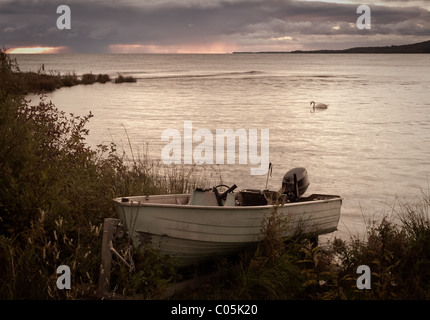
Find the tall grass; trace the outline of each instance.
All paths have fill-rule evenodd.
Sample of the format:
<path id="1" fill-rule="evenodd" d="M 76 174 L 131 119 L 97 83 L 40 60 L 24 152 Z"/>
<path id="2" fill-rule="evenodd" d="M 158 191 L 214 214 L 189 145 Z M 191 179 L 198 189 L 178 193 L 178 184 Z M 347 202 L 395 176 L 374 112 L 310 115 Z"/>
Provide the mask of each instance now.
<path id="1" fill-rule="evenodd" d="M 429 219 L 430 195 L 422 193 L 420 199 L 415 202 L 399 201 L 392 208 L 391 212 L 384 215 L 379 219 L 370 220 L 367 224 L 366 237 L 363 239 L 357 236 L 351 236 L 350 241 L 336 239 L 330 243 L 330 251 L 337 275 L 338 287 L 341 287 L 344 295 L 349 298 L 358 299 L 430 299 L 430 228 Z M 368 265 L 372 273 L 372 285 L 370 290 L 357 290 L 355 283 L 357 276 L 356 272 L 359 265 Z"/>
<path id="2" fill-rule="evenodd" d="M 263 230 L 265 237 L 256 250 L 241 254 L 239 260 L 231 260 L 223 259 L 218 262 L 214 277 L 198 289 L 188 290 L 176 295 L 180 299 L 293 299 L 332 300 L 365 300 L 430 299 L 430 230 L 429 219 L 430 195 L 422 193 L 422 199 L 412 204 L 408 202 L 399 202 L 394 211 L 382 218 L 369 220 L 365 238 L 354 234 L 347 240 L 336 238 L 320 245 L 316 245 L 304 237 L 294 237 L 285 241 L 280 236 L 284 222 L 277 219 L 275 210 L 263 223 Z M 371 288 L 360 290 L 357 286 L 357 268 L 361 265 L 368 265 L 371 271 Z"/>

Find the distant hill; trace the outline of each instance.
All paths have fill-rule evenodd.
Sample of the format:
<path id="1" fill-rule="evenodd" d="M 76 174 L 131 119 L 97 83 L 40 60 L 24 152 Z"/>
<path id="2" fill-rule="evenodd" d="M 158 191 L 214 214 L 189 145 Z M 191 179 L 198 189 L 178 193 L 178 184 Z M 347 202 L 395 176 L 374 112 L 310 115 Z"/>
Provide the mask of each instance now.
<path id="1" fill-rule="evenodd" d="M 396 54 L 411 54 L 426 53 L 430 53 L 430 41 L 406 45 L 393 46 L 377 47 L 357 47 L 348 49 L 340 50 L 319 50 L 307 51 L 299 50 L 288 52 L 234 52 L 235 54 L 239 53 L 243 54 L 256 53 L 367 53 Z"/>

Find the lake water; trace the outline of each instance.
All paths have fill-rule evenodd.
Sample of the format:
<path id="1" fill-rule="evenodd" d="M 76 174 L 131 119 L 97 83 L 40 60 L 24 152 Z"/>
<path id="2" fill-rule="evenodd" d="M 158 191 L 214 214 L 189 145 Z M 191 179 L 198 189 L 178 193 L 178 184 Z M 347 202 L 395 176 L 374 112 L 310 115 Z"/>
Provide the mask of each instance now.
<path id="1" fill-rule="evenodd" d="M 430 152 L 430 55 L 375 55 L 259 54 L 193 55 L 148 55 L 16 55 L 22 70 L 38 70 L 43 62 L 45 70 L 54 70 L 63 73 L 108 73 L 113 78 L 119 73 L 136 77 L 136 83 L 82 85 L 58 90 L 47 96 L 55 105 L 65 111 L 84 116 L 91 111 L 94 115 L 88 127 L 91 131 L 87 142 L 93 145 L 112 142 L 128 151 L 128 137 L 134 149 L 140 152 L 147 150 L 151 158 L 157 159 L 168 142 L 160 140 L 165 129 L 175 129 L 184 134 L 184 121 L 192 121 L 193 130 L 208 129 L 214 134 L 219 129 L 270 130 L 270 161 L 273 165 L 273 171 L 268 184 L 271 189 L 279 190 L 284 173 L 295 167 L 306 167 L 311 182 L 306 194 L 316 193 L 337 194 L 343 197 L 342 215 L 337 235 L 341 237 L 362 232 L 366 217 L 387 213 L 397 197 L 413 203 L 420 195 L 422 191 L 429 193 Z M 252 176 L 249 169 L 259 165 L 240 164 L 237 157 L 235 164 L 195 166 L 206 175 L 221 176 L 225 184 L 237 184 L 239 188 L 265 188 L 266 175 Z M 328 109 L 311 113 L 309 104 L 312 100 L 329 104 Z"/>

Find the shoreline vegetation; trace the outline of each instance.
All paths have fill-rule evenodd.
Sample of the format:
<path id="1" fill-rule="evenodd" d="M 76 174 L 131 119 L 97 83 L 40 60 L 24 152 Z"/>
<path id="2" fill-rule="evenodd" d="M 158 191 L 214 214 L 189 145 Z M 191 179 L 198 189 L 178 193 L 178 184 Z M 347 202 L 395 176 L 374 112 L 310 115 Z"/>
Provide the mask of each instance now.
<path id="1" fill-rule="evenodd" d="M 93 115 L 79 116 L 65 113 L 42 97 L 37 105 L 31 105 L 25 99 L 25 75 L 20 73 L 17 63 L 4 50 L 0 52 L 0 226 L 0 300 L 58 300 L 63 299 L 84 300 L 101 299 L 97 293 L 104 219 L 117 217 L 112 199 L 116 197 L 147 194 L 185 193 L 201 183 L 192 171 L 179 166 L 165 166 L 137 154 L 133 159 L 132 164 L 128 165 L 114 143 L 91 148 L 84 142 L 89 133 L 86 125 Z M 213 263 L 189 269 L 177 269 L 174 259 L 160 256 L 155 250 L 148 248 L 143 253 L 131 247 L 127 237 L 117 240 L 115 247 L 122 256 L 131 257 L 136 270 L 132 271 L 121 261 L 113 256 L 111 276 L 111 289 L 114 294 L 113 299 L 161 299 L 169 287 L 193 276 L 210 273 L 212 277 L 197 287 L 189 288 L 169 297 L 175 299 L 256 299 L 333 300 L 430 299 L 430 194 L 422 193 L 415 204 L 400 202 L 379 221 L 369 221 L 364 238 L 352 235 L 349 241 L 335 238 L 320 246 L 299 237 L 286 240 L 279 237 L 284 224 L 276 215 L 276 206 L 271 216 L 263 218 L 262 231 L 265 236 L 255 252 L 245 252 L 235 257 L 220 259 Z M 56 267 L 67 264 L 71 271 L 71 290 L 59 290 L 56 285 L 57 278 Z M 357 286 L 357 268 L 361 265 L 368 265 L 371 271 L 371 289 L 359 290 Z"/>
<path id="2" fill-rule="evenodd" d="M 107 74 L 100 74 L 86 73 L 79 76 L 75 73 L 60 74 L 59 72 L 52 71 L 46 72 L 43 63 L 37 72 L 25 71 L 27 72 L 22 72 L 18 69 L 16 73 L 19 78 L 20 86 L 20 90 L 25 93 L 33 93 L 50 92 L 63 87 L 70 87 L 78 85 L 90 85 L 96 83 L 104 84 L 107 83 L 114 83 L 116 84 L 126 82 L 130 83 L 138 81 L 132 76 L 124 76 L 120 74 L 115 78 L 113 79 Z"/>

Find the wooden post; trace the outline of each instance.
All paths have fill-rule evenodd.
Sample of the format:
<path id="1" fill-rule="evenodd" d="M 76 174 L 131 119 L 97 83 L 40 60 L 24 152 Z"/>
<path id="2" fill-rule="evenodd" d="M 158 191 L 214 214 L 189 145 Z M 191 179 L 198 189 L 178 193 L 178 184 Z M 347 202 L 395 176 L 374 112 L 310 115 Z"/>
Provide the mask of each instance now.
<path id="1" fill-rule="evenodd" d="M 119 221 L 118 219 L 110 218 L 104 219 L 103 234 L 101 257 L 100 273 L 99 282 L 99 294 L 102 298 L 110 295 L 110 278 L 111 264 L 112 260 L 110 247 L 116 232 L 117 225 Z"/>

